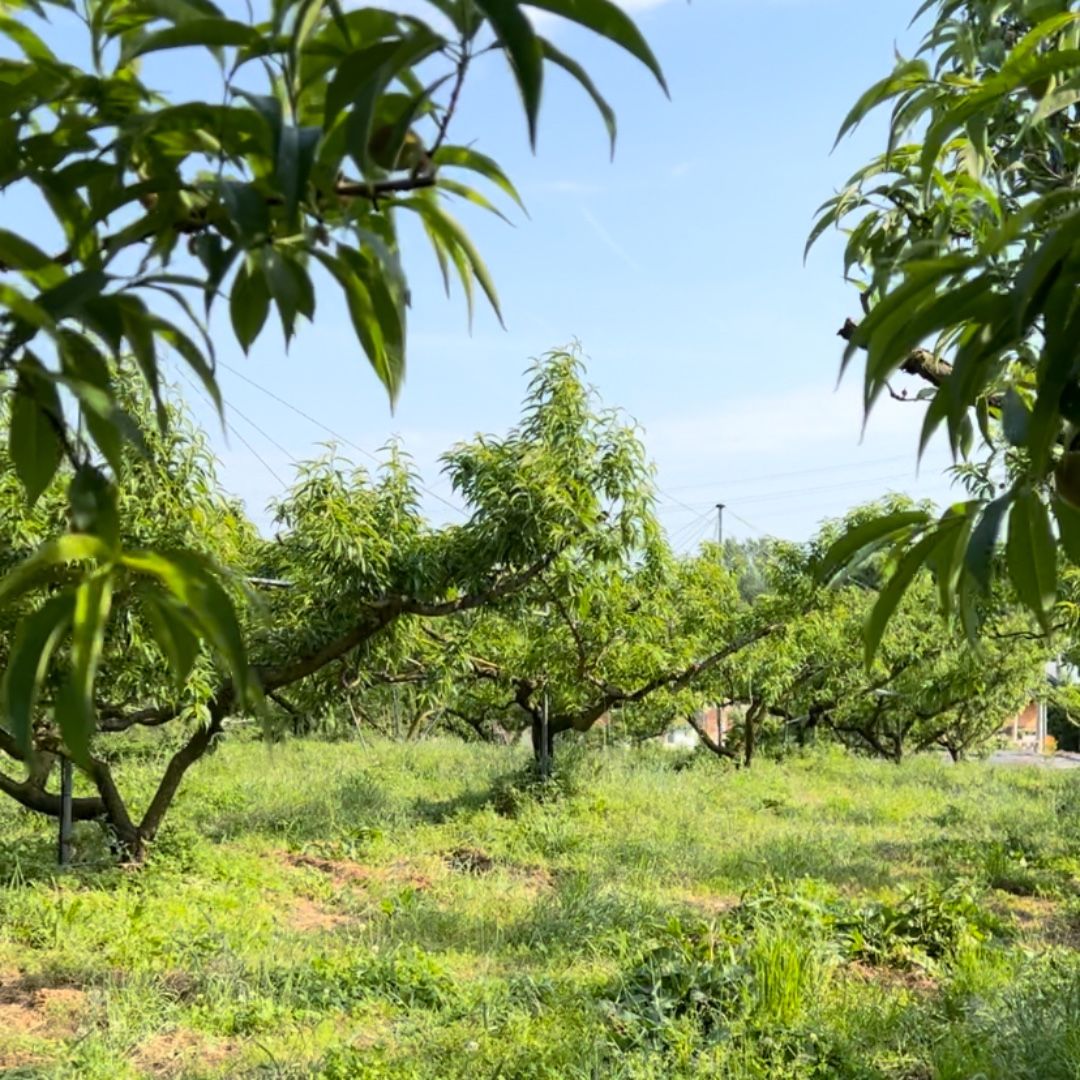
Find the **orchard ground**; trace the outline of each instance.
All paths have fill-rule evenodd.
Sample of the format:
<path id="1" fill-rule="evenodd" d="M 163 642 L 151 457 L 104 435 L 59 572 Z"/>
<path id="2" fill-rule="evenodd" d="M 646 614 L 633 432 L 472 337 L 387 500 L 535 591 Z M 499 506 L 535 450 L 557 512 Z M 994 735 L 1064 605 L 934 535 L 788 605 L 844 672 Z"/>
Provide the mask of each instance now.
<path id="1" fill-rule="evenodd" d="M 443 741 L 349 745 L 297 741 L 271 746 L 236 739 L 194 769 L 145 868 L 115 868 L 96 825 L 77 827 L 78 868 L 56 872 L 53 825 L 0 801 L 0 1074 L 6 1077 L 136 1077 L 671 1078 L 1076 1078 L 1080 1068 L 1080 779 L 1074 772 L 919 759 L 897 766 L 828 750 L 735 772 L 715 760 L 641 751 L 563 749 L 559 779 L 542 789 L 528 781 L 521 751 Z M 160 763 L 132 753 L 117 765 L 125 783 L 149 793 Z"/>

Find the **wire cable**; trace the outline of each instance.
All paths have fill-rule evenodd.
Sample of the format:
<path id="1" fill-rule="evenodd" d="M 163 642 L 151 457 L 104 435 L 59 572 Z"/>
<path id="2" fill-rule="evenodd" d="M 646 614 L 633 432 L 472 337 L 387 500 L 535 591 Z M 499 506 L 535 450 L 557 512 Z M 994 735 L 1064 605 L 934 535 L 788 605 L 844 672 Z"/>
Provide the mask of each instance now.
<path id="1" fill-rule="evenodd" d="M 381 467 L 384 463 L 373 453 L 332 429 L 327 425 L 227 363 L 219 360 L 219 365 L 309 422 L 323 430 L 333 438 L 359 452 Z M 463 517 L 467 517 L 469 512 L 420 483 L 416 484 L 423 492 Z"/>
<path id="2" fill-rule="evenodd" d="M 737 477 L 725 481 L 725 487 L 741 484 L 758 483 L 762 481 L 810 475 L 818 473 L 840 471 L 894 463 L 910 460 L 911 454 L 905 454 L 892 457 L 814 467 L 806 469 Z M 699 484 L 682 485 L 667 489 L 671 491 L 689 491 L 714 486 L 712 482 L 704 482 Z"/>
<path id="3" fill-rule="evenodd" d="M 237 428 L 226 419 L 223 420 L 227 430 L 237 438 L 276 481 L 284 491 L 288 486 L 273 468 L 252 445 Z M 200 395 L 205 402 L 213 408 L 213 404 L 210 400 L 199 388 L 195 386 L 181 370 L 181 376 L 193 390 Z M 275 446 L 281 449 L 280 445 L 275 442 Z M 238 410 L 237 414 L 242 416 Z M 270 442 L 274 442 L 271 438 Z M 253 427 L 257 425 L 252 424 Z"/>

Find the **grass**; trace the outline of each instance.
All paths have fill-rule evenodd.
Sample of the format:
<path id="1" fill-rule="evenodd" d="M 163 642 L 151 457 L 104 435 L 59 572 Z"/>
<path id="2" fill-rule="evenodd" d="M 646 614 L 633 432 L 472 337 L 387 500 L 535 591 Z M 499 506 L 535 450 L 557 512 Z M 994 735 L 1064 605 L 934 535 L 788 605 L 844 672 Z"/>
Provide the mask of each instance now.
<path id="1" fill-rule="evenodd" d="M 521 1078 L 899 1078 L 1076 1080 L 1080 1071 L 1080 776 L 915 760 L 899 768 L 828 752 L 733 772 L 708 759 L 677 769 L 670 754 L 566 753 L 556 790 L 538 791 L 522 781 L 520 752 L 435 741 L 415 746 L 230 743 L 193 771 L 147 866 L 137 872 L 113 867 L 96 826 L 77 827 L 78 868 L 57 872 L 51 825 L 0 801 L 0 1075 L 7 1077 L 123 1077 Z M 157 763 L 143 755 L 120 766 L 126 787 L 149 792 Z"/>

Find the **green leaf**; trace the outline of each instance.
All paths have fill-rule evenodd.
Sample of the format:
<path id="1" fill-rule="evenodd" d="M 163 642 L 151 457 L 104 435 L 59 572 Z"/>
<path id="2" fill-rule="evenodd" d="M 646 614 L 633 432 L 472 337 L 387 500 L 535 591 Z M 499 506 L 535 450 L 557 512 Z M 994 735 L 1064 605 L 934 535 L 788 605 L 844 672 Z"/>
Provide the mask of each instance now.
<path id="1" fill-rule="evenodd" d="M 965 556 L 965 566 L 984 593 L 989 593 L 992 576 L 993 560 L 1003 519 L 1013 502 L 1014 493 L 1009 491 L 986 505 L 973 531 Z"/>
<path id="2" fill-rule="evenodd" d="M 148 454 L 141 430 L 131 417 L 116 402 L 107 362 L 86 335 L 65 330 L 61 336 L 60 352 L 63 374 L 58 378 L 76 397 L 82 410 L 82 417 L 89 434 L 117 476 L 121 473 L 123 466 L 123 444 L 126 439 L 144 458 Z"/>
<path id="3" fill-rule="evenodd" d="M 1053 511 L 1058 524 L 1058 528 L 1061 545 L 1068 559 L 1075 565 L 1080 566 L 1080 509 L 1075 508 L 1059 496 L 1055 496 L 1052 501 Z"/>
<path id="4" fill-rule="evenodd" d="M 391 402 L 395 400 L 404 376 L 403 355 L 388 348 L 375 303 L 365 282 L 339 254 L 334 256 L 316 249 L 313 254 L 337 280 L 343 291 L 355 332 L 377 375 L 390 394 Z"/>
<path id="5" fill-rule="evenodd" d="M 13 568 L 0 581 L 0 604 L 9 603 L 36 586 L 57 576 L 56 571 L 74 562 L 92 561 L 106 562 L 112 557 L 112 550 L 98 537 L 86 534 L 69 533 L 40 545 L 35 552 Z"/>
<path id="6" fill-rule="evenodd" d="M 240 267 L 235 275 L 230 296 L 230 316 L 237 339 L 246 354 L 259 335 L 269 313 L 270 296 L 267 281 L 260 266 L 250 256 Z"/>
<path id="7" fill-rule="evenodd" d="M 275 169 L 275 179 L 284 199 L 286 222 L 292 226 L 295 222 L 297 209 L 306 189 L 318 143 L 322 133 L 320 128 L 288 125 L 282 128 Z"/>
<path id="8" fill-rule="evenodd" d="M 858 525 L 850 529 L 831 546 L 823 558 L 816 575 L 820 582 L 828 582 L 854 562 L 858 556 L 889 541 L 894 540 L 906 532 L 925 526 L 930 520 L 930 515 L 923 511 L 897 511 Z"/>
<path id="9" fill-rule="evenodd" d="M 474 0 L 476 6 L 488 19 L 511 63 L 524 106 L 529 130 L 530 144 L 535 147 L 543 78 L 543 51 L 530 21 L 516 0 Z"/>
<path id="10" fill-rule="evenodd" d="M 865 662 L 868 668 L 872 664 L 888 623 L 915 576 L 925 565 L 937 547 L 949 538 L 947 533 L 934 531 L 927 534 L 902 557 L 880 594 L 871 612 L 864 632 Z"/>
<path id="11" fill-rule="evenodd" d="M 1026 444 L 1029 433 L 1032 413 L 1024 397 L 1014 387 L 1008 387 L 1005 392 L 1002 408 L 1002 427 L 1005 435 L 1010 444 L 1016 447 L 1020 447 Z"/>
<path id="12" fill-rule="evenodd" d="M 1049 617 L 1057 599 L 1057 551 L 1046 508 L 1040 498 L 1030 489 L 1023 489 L 1018 494 L 1010 518 L 1006 552 L 1009 574 L 1020 600 L 1034 613 L 1044 630 L 1049 630 Z"/>
<path id="13" fill-rule="evenodd" d="M 136 43 L 130 52 L 124 56 L 123 62 L 157 51 L 183 47 L 199 46 L 213 49 L 230 46 L 255 46 L 261 39 L 260 31 L 253 26 L 219 17 L 192 19 L 149 34 Z"/>
<path id="14" fill-rule="evenodd" d="M 213 367 L 201 350 L 190 337 L 173 324 L 163 319 L 155 318 L 152 323 L 155 333 L 173 349 L 189 366 L 199 379 L 220 416 L 223 415 L 223 403 Z"/>
<path id="15" fill-rule="evenodd" d="M 216 570 L 206 558 L 189 551 L 158 552 L 137 551 L 124 554 L 121 563 L 133 571 L 147 574 L 159 580 L 181 606 L 188 610 L 220 658 L 224 660 L 233 680 L 236 704 L 241 706 L 251 701 L 256 690 L 251 678 L 243 636 L 232 601 L 216 579 Z"/>
<path id="16" fill-rule="evenodd" d="M 471 289 L 469 278 L 470 273 L 480 285 L 501 325 L 505 326 L 496 290 L 485 264 L 461 225 L 431 199 L 411 198 L 400 200 L 398 205 L 412 208 L 421 214 L 429 228 L 437 235 L 458 266 L 463 285 L 467 290 Z"/>
<path id="17" fill-rule="evenodd" d="M 371 170 L 370 147 L 374 118 L 387 86 L 396 78 L 404 78 L 406 72 L 445 45 L 444 39 L 424 26 L 417 26 L 411 34 L 399 40 L 383 41 L 356 51 L 343 59 L 327 89 L 323 129 L 329 133 L 343 109 L 350 103 L 352 107 L 346 123 L 346 140 L 350 154 L 363 174 L 368 176 Z"/>
<path id="18" fill-rule="evenodd" d="M 525 206 L 518 192 L 507 176 L 492 158 L 466 147 L 444 145 L 432 157 L 433 164 L 439 167 L 444 166 L 463 168 L 477 173 L 493 183 L 506 194 L 524 211 Z"/>
<path id="19" fill-rule="evenodd" d="M 973 501 L 952 506 L 943 516 L 939 524 L 944 540 L 928 560 L 927 565 L 936 578 L 941 609 L 947 620 L 951 615 L 958 586 L 965 563 L 961 555 L 965 550 L 974 522 L 974 513 L 980 504 Z"/>
<path id="20" fill-rule="evenodd" d="M 21 271 L 30 271 L 39 270 L 51 264 L 53 260 L 35 245 L 21 236 L 6 229 L 0 228 L 0 264 L 8 268 Z"/>
<path id="21" fill-rule="evenodd" d="M 304 313 L 310 320 L 314 311 L 314 292 L 305 270 L 295 260 L 273 248 L 267 248 L 264 253 L 263 268 L 269 292 L 278 308 L 287 347 L 294 333 L 295 320 L 298 313 Z"/>
<path id="22" fill-rule="evenodd" d="M 96 269 L 89 269 L 73 274 L 40 294 L 37 302 L 56 321 L 72 316 L 83 315 L 83 307 L 86 301 L 99 297 L 112 280 L 112 276 Z"/>
<path id="23" fill-rule="evenodd" d="M 76 762 L 84 765 L 89 760 L 90 738 L 96 725 L 96 712 L 94 704 L 94 685 L 103 647 L 112 596 L 112 575 L 99 571 L 76 588 L 72 626 L 71 669 L 67 680 L 58 697 L 55 712 L 57 721 L 66 744 Z"/>
<path id="24" fill-rule="evenodd" d="M 245 90 L 233 90 L 234 94 L 244 99 L 260 116 L 270 134 L 270 161 L 277 162 L 285 123 L 285 114 L 279 99 L 270 94 L 254 94 Z"/>
<path id="25" fill-rule="evenodd" d="M 52 656 L 75 616 L 75 594 L 71 591 L 65 591 L 49 599 L 38 609 L 20 620 L 4 678 L 5 719 L 21 751 L 28 755 L 32 749 L 32 731 L 34 707 L 39 689 L 45 677 Z"/>
<path id="26" fill-rule="evenodd" d="M 485 196 L 477 190 L 459 182 L 445 178 L 440 178 L 437 185 L 440 191 L 444 191 L 457 196 L 499 217 L 508 224 L 513 225 L 509 218 L 494 204 Z"/>
<path id="27" fill-rule="evenodd" d="M 90 465 L 83 465 L 76 472 L 69 487 L 69 502 L 72 526 L 76 532 L 89 534 L 98 537 L 113 550 L 119 546 L 119 518 L 116 488 L 100 470 Z"/>
<path id="28" fill-rule="evenodd" d="M 28 377 L 25 367 L 20 373 L 13 398 L 9 428 L 9 451 L 17 477 L 25 489 L 29 503 L 33 505 L 48 486 L 59 467 L 63 454 L 63 446 L 57 431 L 64 426 L 63 412 L 55 384 L 48 379 Z"/>
<path id="29" fill-rule="evenodd" d="M 252 184 L 231 181 L 227 181 L 220 186 L 226 211 L 236 228 L 240 241 L 247 247 L 253 247 L 263 242 L 270 233 L 270 216 L 265 195 Z"/>
<path id="30" fill-rule="evenodd" d="M 143 593 L 144 608 L 154 636 L 173 673 L 178 693 L 182 692 L 193 667 L 199 650 L 199 638 L 189 623 L 189 616 L 173 597 L 167 594 L 148 590 Z"/>
<path id="31" fill-rule="evenodd" d="M 846 116 L 834 141 L 834 149 L 849 131 L 856 127 L 867 114 L 879 104 L 903 91 L 918 85 L 928 80 L 930 75 L 926 62 L 922 60 L 904 61 L 891 73 L 868 89 L 858 100 Z"/>
<path id="32" fill-rule="evenodd" d="M 0 14 L 0 32 L 18 45 L 28 60 L 48 65 L 56 62 L 56 56 L 40 37 L 23 22 Z"/>
<path id="33" fill-rule="evenodd" d="M 240 246 L 232 244 L 226 249 L 220 235 L 215 232 L 204 232 L 195 237 L 192 242 L 193 250 L 206 271 L 204 291 L 205 314 L 209 316 L 212 305 L 217 296 L 221 284 L 236 257 L 240 252 Z"/>
<path id="34" fill-rule="evenodd" d="M 641 32 L 624 10 L 611 0 L 530 0 L 530 6 L 548 11 L 561 16 L 590 30 L 624 49 L 641 62 L 650 70 L 666 93 L 668 88 L 659 63 Z"/>
<path id="35" fill-rule="evenodd" d="M 611 155 L 614 159 L 617 133 L 617 122 L 615 112 L 606 100 L 599 92 L 586 70 L 576 61 L 561 51 L 546 39 L 540 39 L 544 58 L 560 67 L 577 80 L 584 90 L 589 94 L 601 115 L 609 135 Z"/>
<path id="36" fill-rule="evenodd" d="M 35 335 L 29 329 L 44 331 L 54 338 L 57 332 L 54 318 L 39 304 L 31 300 L 11 286 L 0 283 L 0 310 L 6 309 L 16 319 L 26 325 L 19 328 L 21 340 L 28 341 Z"/>
<path id="37" fill-rule="evenodd" d="M 143 301 L 137 297 L 126 295 L 119 298 L 121 322 L 124 336 L 128 342 L 131 352 L 155 401 L 158 425 L 163 432 L 168 424 L 163 400 L 161 396 L 157 354 L 153 331 L 153 321 Z"/>
<path id="38" fill-rule="evenodd" d="M 328 133 L 343 110 L 351 103 L 374 81 L 386 78 L 385 68 L 401 46 L 400 38 L 367 45 L 349 54 L 337 65 L 335 72 L 326 89 L 323 130 Z M 371 101 L 372 111 L 378 94 Z"/>

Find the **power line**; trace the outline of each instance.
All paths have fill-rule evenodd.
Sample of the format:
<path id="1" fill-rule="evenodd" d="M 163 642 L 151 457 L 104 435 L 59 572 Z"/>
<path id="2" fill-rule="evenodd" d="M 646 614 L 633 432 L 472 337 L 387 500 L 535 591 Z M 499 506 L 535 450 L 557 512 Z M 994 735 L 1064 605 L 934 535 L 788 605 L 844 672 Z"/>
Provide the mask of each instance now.
<path id="1" fill-rule="evenodd" d="M 272 467 L 236 428 L 236 427 L 226 419 L 222 419 L 228 431 L 235 436 L 270 474 L 277 482 L 283 490 L 288 486 Z M 192 383 L 190 379 L 181 371 L 181 376 L 196 393 L 199 393 L 203 400 L 213 407 L 213 404 L 207 396 Z M 279 445 L 278 449 L 283 449 Z"/>
<path id="2" fill-rule="evenodd" d="M 364 455 L 381 467 L 384 463 L 373 453 L 332 429 L 327 425 L 225 362 L 219 361 L 220 365 L 238 377 L 309 422 L 323 430 L 333 438 Z M 448 500 L 422 484 L 418 483 L 420 490 L 463 517 L 468 517 L 467 511 Z"/>
<path id="3" fill-rule="evenodd" d="M 725 488 L 736 485 L 757 483 L 768 480 L 802 476 L 825 472 L 831 472 L 876 466 L 910 460 L 911 454 L 906 454 L 884 458 L 814 467 L 807 469 L 736 477 L 724 482 Z M 702 483 L 676 486 L 667 491 L 689 491 L 716 486 L 713 482 L 707 481 Z M 673 496 L 672 501 L 678 502 Z"/>
<path id="4" fill-rule="evenodd" d="M 711 511 L 699 515 L 695 520 L 678 527 L 669 539 L 673 549 L 685 546 L 695 535 L 701 531 L 703 525 L 708 526 L 710 523 Z"/>
<path id="5" fill-rule="evenodd" d="M 779 499 L 800 497 L 814 495 L 819 493 L 847 489 L 855 487 L 880 484 L 894 481 L 910 479 L 910 474 L 906 473 L 864 478 L 858 480 L 841 482 L 836 484 L 818 485 L 807 488 L 791 489 L 757 495 L 750 495 L 737 501 L 737 505 L 742 506 L 767 502 Z"/>
<path id="6" fill-rule="evenodd" d="M 712 529 L 711 515 L 704 515 L 702 520 L 697 526 L 689 532 L 681 543 L 673 546 L 689 551 L 697 548 L 710 533 Z"/>
<path id="7" fill-rule="evenodd" d="M 770 535 L 733 511 L 730 506 L 724 505 L 728 515 L 752 531 L 763 537 L 767 537 Z"/>
<path id="8" fill-rule="evenodd" d="M 296 464 L 297 460 L 293 454 L 257 424 L 237 408 L 233 402 L 225 402 L 228 410 L 234 413 L 246 422 L 292 462 Z"/>
<path id="9" fill-rule="evenodd" d="M 783 507 L 765 507 L 763 513 L 754 513 L 758 520 L 772 520 L 793 514 L 801 516 L 816 511 L 820 518 L 830 517 L 842 512 L 852 505 L 851 500 L 838 497 L 834 499 L 821 499 L 817 506 L 802 504 Z M 919 494 L 917 499 L 926 499 L 938 505 L 948 505 L 957 493 L 955 489 L 944 488 L 927 491 Z"/>
<path id="10" fill-rule="evenodd" d="M 870 477 L 866 477 L 829 484 L 748 495 L 742 498 L 737 498 L 736 505 L 741 506 L 772 501 L 785 498 L 797 498 L 815 495 L 819 493 L 848 489 L 861 486 L 882 484 L 902 480 L 911 480 L 909 473 Z M 715 503 L 686 504 L 680 501 L 675 504 L 681 509 L 691 512 L 700 512 L 702 508 L 708 507 L 715 508 Z"/>

